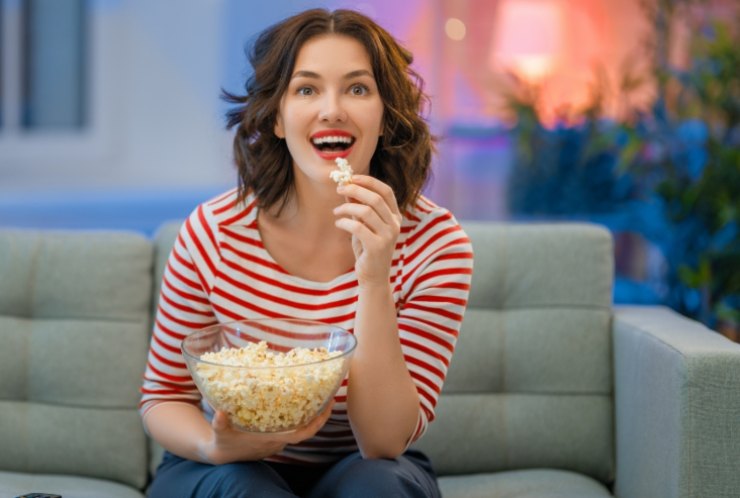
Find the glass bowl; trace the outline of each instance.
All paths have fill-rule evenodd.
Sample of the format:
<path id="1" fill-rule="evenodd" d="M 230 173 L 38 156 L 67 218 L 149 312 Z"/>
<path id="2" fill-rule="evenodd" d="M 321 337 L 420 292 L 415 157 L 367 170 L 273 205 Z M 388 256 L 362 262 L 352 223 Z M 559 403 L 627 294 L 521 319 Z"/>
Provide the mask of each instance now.
<path id="1" fill-rule="evenodd" d="M 288 432 L 305 425 L 319 415 L 333 398 L 346 375 L 356 344 L 355 336 L 340 327 L 315 321 L 296 319 L 255 319 L 218 324 L 192 332 L 182 341 L 181 349 L 189 371 L 200 392 L 212 407 L 225 412 L 234 426 L 244 431 L 266 433 Z"/>

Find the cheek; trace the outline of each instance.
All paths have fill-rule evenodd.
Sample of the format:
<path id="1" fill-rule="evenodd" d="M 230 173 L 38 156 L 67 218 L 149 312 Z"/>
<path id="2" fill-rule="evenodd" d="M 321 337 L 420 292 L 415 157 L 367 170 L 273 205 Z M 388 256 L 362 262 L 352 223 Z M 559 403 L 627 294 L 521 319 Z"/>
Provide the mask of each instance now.
<path id="1" fill-rule="evenodd" d="M 292 106 L 283 104 L 279 108 L 276 119 L 276 131 L 281 133 L 281 138 L 287 138 L 291 133 L 293 127 L 294 117 L 294 113 Z"/>
<path id="2" fill-rule="evenodd" d="M 283 129 L 286 134 L 290 134 L 298 131 L 302 132 L 308 125 L 311 120 L 311 110 L 304 107 L 294 106 L 286 106 L 281 112 Z"/>
<path id="3" fill-rule="evenodd" d="M 378 123 L 378 127 L 379 133 L 378 131 L 379 136 L 382 136 L 383 134 L 385 119 L 385 106 L 382 101 L 379 103 L 378 116 L 379 114 Z"/>
<path id="4" fill-rule="evenodd" d="M 369 116 L 373 116 L 373 120 L 370 126 L 373 129 L 377 130 L 377 135 L 382 137 L 384 128 L 384 108 L 381 102 L 380 104 L 371 110 L 366 114 Z"/>

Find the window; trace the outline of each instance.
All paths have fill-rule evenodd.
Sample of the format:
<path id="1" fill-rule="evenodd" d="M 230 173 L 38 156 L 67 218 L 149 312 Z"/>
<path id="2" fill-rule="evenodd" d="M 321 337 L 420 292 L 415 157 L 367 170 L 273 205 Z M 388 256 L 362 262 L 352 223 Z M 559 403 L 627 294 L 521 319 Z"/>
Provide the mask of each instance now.
<path id="1" fill-rule="evenodd" d="M 20 127 L 28 130 L 56 128 L 67 129 L 83 129 L 87 123 L 87 31 L 87 5 L 85 0 L 24 0 L 21 12 L 21 45 L 22 57 Z"/>
<path id="2" fill-rule="evenodd" d="M 110 97 L 118 70 L 111 66 L 114 29 L 110 29 L 112 14 L 118 2 L 110 0 L 0 0 L 0 144 L 0 176 L 18 178 L 22 175 L 42 175 L 50 168 L 60 168 L 60 160 L 70 163 L 94 162 L 105 155 L 110 141 Z"/>
<path id="3" fill-rule="evenodd" d="M 0 88 L 2 99 L 0 122 L 4 134 L 26 130 L 30 131 L 47 128 L 80 129 L 86 125 L 86 20 L 87 8 L 85 0 L 14 0 L 1 0 L 0 19 L 0 34 L 3 48 L 0 54 Z"/>

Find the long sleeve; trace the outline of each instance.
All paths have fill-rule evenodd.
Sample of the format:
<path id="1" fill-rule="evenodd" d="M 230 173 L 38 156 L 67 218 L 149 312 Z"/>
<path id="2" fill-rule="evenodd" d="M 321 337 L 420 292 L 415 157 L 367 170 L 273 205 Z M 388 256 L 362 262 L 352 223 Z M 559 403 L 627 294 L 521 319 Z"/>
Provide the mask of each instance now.
<path id="1" fill-rule="evenodd" d="M 173 400 L 197 403 L 201 397 L 186 367 L 180 348 L 180 343 L 186 335 L 194 330 L 216 323 L 216 318 L 211 308 L 208 291 L 216 266 L 217 246 L 203 223 L 203 210 L 199 209 L 184 223 L 171 252 L 163 276 L 158 307 L 154 324 L 146 370 L 144 376 L 140 408 L 143 415 L 157 401 Z"/>
<path id="2" fill-rule="evenodd" d="M 473 265 L 473 252 L 469 239 L 452 215 L 442 208 L 435 208 L 422 218 L 405 240 L 403 275 L 401 285 L 402 296 L 398 304 L 398 323 L 400 338 L 407 366 L 419 393 L 421 407 L 419 421 L 411 441 L 418 439 L 433 419 L 435 409 L 453 354 L 467 304 Z"/>

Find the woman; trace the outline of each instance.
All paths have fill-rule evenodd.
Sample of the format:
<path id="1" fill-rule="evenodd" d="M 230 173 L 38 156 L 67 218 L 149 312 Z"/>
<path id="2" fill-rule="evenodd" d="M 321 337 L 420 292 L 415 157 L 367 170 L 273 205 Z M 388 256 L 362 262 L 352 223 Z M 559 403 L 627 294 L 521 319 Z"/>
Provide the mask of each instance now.
<path id="1" fill-rule="evenodd" d="M 257 38 L 249 58 L 255 72 L 246 83 L 246 96 L 226 95 L 237 107 L 228 114 L 230 127 L 235 127 L 234 152 L 239 174 L 239 187 L 198 207 L 183 225 L 166 269 L 142 392 L 141 412 L 147 432 L 168 451 L 150 487 L 150 496 L 415 496 L 439 496 L 434 473 L 425 455 L 409 449 L 431 422 L 467 302 L 472 266 L 470 242 L 451 214 L 419 194 L 428 176 L 434 141 L 420 113 L 426 99 L 420 81 L 409 67 L 412 57 L 389 34 L 367 17 L 349 10 L 326 11 L 318 9 L 300 13 L 267 29 Z M 305 427 L 288 434 L 255 435 L 233 429 L 222 412 L 208 413 L 179 353 L 179 341 L 192 330 L 219 322 L 273 316 L 283 316 L 332 322 L 353 332 L 358 341 L 346 383 L 341 387 L 332 406 Z M 329 178 L 337 158 L 347 159 L 355 173 L 350 183 L 338 185 Z"/>

